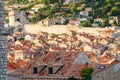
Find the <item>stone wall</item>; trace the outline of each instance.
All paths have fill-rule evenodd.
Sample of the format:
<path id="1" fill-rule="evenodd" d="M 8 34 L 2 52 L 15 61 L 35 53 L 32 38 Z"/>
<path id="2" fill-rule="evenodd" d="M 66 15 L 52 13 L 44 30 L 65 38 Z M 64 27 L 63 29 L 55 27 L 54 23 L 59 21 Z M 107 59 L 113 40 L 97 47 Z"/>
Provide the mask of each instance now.
<path id="1" fill-rule="evenodd" d="M 19 76 L 8 75 L 8 79 L 6 80 L 21 80 Z"/>
<path id="2" fill-rule="evenodd" d="M 0 80 L 7 80 L 7 74 L 6 73 L 7 73 L 7 51 L 9 50 L 7 49 L 7 37 L 6 36 L 4 36 L 2 34 L 0 34 Z M 2 36 L 1 35 L 2 35 Z"/>
<path id="3" fill-rule="evenodd" d="M 120 63 L 113 65 L 107 68 L 96 73 L 92 74 L 92 80 L 120 80 Z"/>
<path id="4" fill-rule="evenodd" d="M 74 26 L 58 25 L 44 26 L 42 26 L 38 24 L 26 24 L 24 27 L 24 31 L 25 33 L 38 34 L 42 31 L 44 32 L 57 34 L 68 33 L 69 33 L 69 30 L 73 30 L 77 31 L 80 29 L 78 27 Z"/>
<path id="5" fill-rule="evenodd" d="M 98 31 L 94 28 L 80 28 L 76 26 L 66 25 L 57 25 L 45 26 L 38 24 L 26 24 L 24 27 L 24 32 L 26 33 L 37 34 L 42 31 L 45 32 L 58 34 L 67 33 L 69 34 L 69 30 L 73 30 L 77 32 L 81 32 L 90 33 L 94 35 L 96 35 L 96 34 Z M 97 30 L 101 30 L 101 31 L 105 29 L 106 28 L 100 28 Z"/>

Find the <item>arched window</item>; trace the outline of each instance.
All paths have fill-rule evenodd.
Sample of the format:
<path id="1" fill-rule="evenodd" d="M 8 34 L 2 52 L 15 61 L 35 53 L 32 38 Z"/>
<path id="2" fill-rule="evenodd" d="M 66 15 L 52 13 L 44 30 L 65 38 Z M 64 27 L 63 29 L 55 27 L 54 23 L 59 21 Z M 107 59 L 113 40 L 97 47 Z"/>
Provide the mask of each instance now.
<path id="1" fill-rule="evenodd" d="M 20 22 L 20 18 L 17 18 L 17 21 Z"/>

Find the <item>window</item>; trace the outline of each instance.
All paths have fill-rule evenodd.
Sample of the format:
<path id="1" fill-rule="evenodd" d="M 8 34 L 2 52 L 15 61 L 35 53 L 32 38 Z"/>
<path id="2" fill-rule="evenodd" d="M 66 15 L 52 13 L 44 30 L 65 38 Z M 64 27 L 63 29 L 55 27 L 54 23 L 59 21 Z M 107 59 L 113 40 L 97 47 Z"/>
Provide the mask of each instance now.
<path id="1" fill-rule="evenodd" d="M 45 54 L 49 53 L 47 52 L 49 51 L 44 51 Z"/>
<path id="2" fill-rule="evenodd" d="M 17 18 L 17 21 L 20 22 L 20 20 L 21 19 Z"/>
<path id="3" fill-rule="evenodd" d="M 33 67 L 33 74 L 37 74 L 38 72 L 38 67 Z"/>
<path id="4" fill-rule="evenodd" d="M 48 73 L 51 74 L 53 74 L 53 67 L 49 67 L 48 69 Z"/>

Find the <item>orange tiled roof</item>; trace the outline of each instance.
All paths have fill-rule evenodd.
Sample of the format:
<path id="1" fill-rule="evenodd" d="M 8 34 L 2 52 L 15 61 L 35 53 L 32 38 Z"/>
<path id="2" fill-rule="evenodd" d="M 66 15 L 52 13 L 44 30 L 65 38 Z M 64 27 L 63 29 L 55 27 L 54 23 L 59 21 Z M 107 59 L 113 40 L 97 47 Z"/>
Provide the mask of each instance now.
<path id="1" fill-rule="evenodd" d="M 35 16 L 35 14 L 30 14 L 27 16 L 31 17 Z"/>
<path id="2" fill-rule="evenodd" d="M 56 76 L 80 76 L 81 75 L 80 71 L 81 73 L 82 69 L 86 67 L 86 65 L 77 64 L 73 64 L 74 59 L 78 56 L 79 53 L 78 52 L 72 53 L 73 52 L 69 53 L 70 52 L 66 53 L 60 53 L 59 55 L 61 58 L 59 59 L 61 60 L 57 60 L 57 64 L 56 63 L 56 58 L 58 55 L 57 56 L 56 53 L 50 53 L 42 55 L 38 58 L 36 58 L 33 62 L 32 60 L 33 63 L 28 64 L 25 68 L 20 71 L 22 71 L 27 75 L 35 75 L 31 73 L 31 71 L 32 67 L 36 64 L 34 63 L 38 64 L 47 63 L 49 66 L 50 63 L 54 64 L 51 66 L 56 66 L 57 65 L 58 67 L 64 64 L 63 68 L 59 70 L 56 74 L 53 75 Z M 38 76 L 50 76 L 47 71 L 47 69 L 43 70 L 40 74 L 39 72 Z"/>
<path id="3" fill-rule="evenodd" d="M 20 67 L 18 64 L 14 63 L 8 63 L 8 70 L 15 69 L 21 68 Z"/>
<path id="4" fill-rule="evenodd" d="M 59 15 L 64 13 L 62 12 L 56 12 L 55 14 Z"/>
<path id="5" fill-rule="evenodd" d="M 113 33 L 115 31 L 111 30 L 107 30 L 106 32 L 109 33 Z"/>
<path id="6" fill-rule="evenodd" d="M 68 6 L 63 6 L 60 8 L 65 9 L 70 9 L 70 7 Z"/>

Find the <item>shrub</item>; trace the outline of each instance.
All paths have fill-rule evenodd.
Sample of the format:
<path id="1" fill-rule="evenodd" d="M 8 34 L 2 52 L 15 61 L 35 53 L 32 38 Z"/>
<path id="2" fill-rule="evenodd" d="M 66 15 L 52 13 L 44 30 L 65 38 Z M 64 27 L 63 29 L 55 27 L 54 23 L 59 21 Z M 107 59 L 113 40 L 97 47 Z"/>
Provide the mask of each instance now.
<path id="1" fill-rule="evenodd" d="M 84 27 L 90 27 L 91 26 L 89 22 L 84 21 L 80 23 L 82 24 L 81 25 Z"/>
<path id="2" fill-rule="evenodd" d="M 22 37 L 17 40 L 22 40 L 26 39 Z"/>
<path id="3" fill-rule="evenodd" d="M 82 71 L 82 80 L 91 80 L 91 76 L 90 75 L 92 74 L 93 70 L 93 68 L 86 67 L 88 68 L 84 68 Z"/>
<path id="4" fill-rule="evenodd" d="M 79 80 L 77 79 L 76 78 L 72 76 L 72 77 L 69 78 L 69 80 Z"/>

